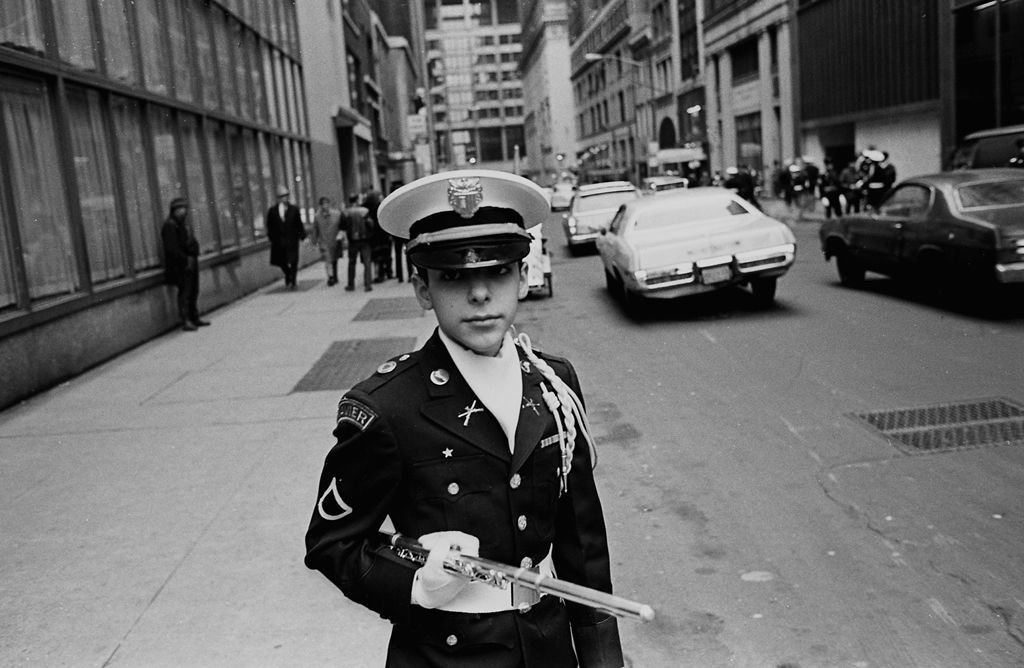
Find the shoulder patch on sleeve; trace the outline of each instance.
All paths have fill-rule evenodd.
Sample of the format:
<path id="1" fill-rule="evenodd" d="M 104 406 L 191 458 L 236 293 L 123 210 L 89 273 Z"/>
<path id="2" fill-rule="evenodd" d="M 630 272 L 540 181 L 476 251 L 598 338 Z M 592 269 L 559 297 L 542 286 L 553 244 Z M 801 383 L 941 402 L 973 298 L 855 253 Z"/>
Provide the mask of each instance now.
<path id="1" fill-rule="evenodd" d="M 364 404 L 353 399 L 346 397 L 339 402 L 336 423 L 336 425 L 346 422 L 351 423 L 361 431 L 365 431 L 373 422 L 378 416 L 374 411 Z"/>

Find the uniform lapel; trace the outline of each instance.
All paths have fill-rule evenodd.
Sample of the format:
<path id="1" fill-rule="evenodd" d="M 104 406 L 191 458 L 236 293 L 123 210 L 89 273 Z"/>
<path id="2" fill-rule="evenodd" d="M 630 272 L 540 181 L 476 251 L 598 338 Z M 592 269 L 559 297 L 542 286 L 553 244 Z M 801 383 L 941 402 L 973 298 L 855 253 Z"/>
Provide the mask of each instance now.
<path id="1" fill-rule="evenodd" d="M 507 461 L 512 460 L 506 438 L 498 422 L 477 397 L 457 368 L 435 332 L 424 346 L 420 364 L 430 399 L 421 406 L 421 412 L 426 419 L 449 433 L 481 450 Z"/>
<path id="2" fill-rule="evenodd" d="M 517 345 L 520 358 L 520 365 L 523 372 L 523 394 L 520 413 L 515 438 L 515 445 L 512 463 L 512 470 L 517 472 L 537 446 L 542 436 L 551 426 L 552 416 L 544 402 L 540 385 L 544 378 L 536 368 L 523 354 Z"/>

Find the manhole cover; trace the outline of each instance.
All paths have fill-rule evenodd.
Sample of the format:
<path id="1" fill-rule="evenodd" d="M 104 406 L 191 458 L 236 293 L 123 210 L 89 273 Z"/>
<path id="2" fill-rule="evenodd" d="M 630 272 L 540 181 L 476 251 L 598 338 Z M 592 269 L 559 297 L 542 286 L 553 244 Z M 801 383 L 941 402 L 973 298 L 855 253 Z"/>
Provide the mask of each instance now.
<path id="1" fill-rule="evenodd" d="M 391 320 L 419 318 L 425 314 L 415 297 L 393 297 L 391 298 L 378 298 L 370 299 L 353 319 L 355 321 Z"/>
<path id="2" fill-rule="evenodd" d="M 368 339 L 357 339 L 333 342 L 312 367 L 296 385 L 292 392 L 329 391 L 327 390 L 341 391 L 346 390 L 373 374 L 381 363 L 387 359 L 412 350 L 416 342 L 415 336 L 398 338 Z"/>
<path id="3" fill-rule="evenodd" d="M 1024 407 L 1006 399 L 999 398 L 863 413 L 852 413 L 847 415 L 865 423 L 891 440 L 898 447 L 904 446 L 912 452 L 932 451 L 995 445 L 1011 445 L 1024 443 Z"/>
<path id="4" fill-rule="evenodd" d="M 305 280 L 296 280 L 296 287 L 294 290 L 283 285 L 277 287 L 267 291 L 266 294 L 276 294 L 294 292 L 301 292 L 310 290 L 314 286 L 324 283 L 325 281 L 305 279 Z"/>

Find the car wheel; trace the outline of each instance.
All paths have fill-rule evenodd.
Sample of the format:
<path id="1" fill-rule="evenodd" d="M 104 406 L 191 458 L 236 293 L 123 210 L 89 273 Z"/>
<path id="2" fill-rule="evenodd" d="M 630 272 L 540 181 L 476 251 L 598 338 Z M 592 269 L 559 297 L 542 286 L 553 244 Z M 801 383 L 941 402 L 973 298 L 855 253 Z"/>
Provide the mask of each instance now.
<path id="1" fill-rule="evenodd" d="M 852 287 L 856 287 L 863 283 L 865 275 L 865 269 L 856 259 L 852 257 L 848 251 L 844 251 L 836 256 L 837 267 L 840 283 L 845 286 Z"/>
<path id="2" fill-rule="evenodd" d="M 777 286 L 777 277 L 755 279 L 751 281 L 751 289 L 755 302 L 760 306 L 764 307 L 772 305 L 774 303 Z"/>

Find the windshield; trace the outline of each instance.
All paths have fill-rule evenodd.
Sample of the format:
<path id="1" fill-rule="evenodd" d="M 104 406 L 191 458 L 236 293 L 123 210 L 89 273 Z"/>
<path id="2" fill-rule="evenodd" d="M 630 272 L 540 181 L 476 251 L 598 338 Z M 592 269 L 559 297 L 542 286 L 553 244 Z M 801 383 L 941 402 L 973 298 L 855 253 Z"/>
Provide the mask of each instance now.
<path id="1" fill-rule="evenodd" d="M 1024 205 L 1024 178 L 976 183 L 962 186 L 957 189 L 957 196 L 962 210 L 994 206 L 1005 206 Z"/>
<path id="2" fill-rule="evenodd" d="M 585 212 L 603 209 L 616 208 L 622 204 L 637 199 L 636 191 L 630 190 L 628 191 L 622 191 L 584 195 L 586 196 L 577 195 L 576 202 L 573 209 L 577 212 Z"/>
<path id="3" fill-rule="evenodd" d="M 751 213 L 735 200 L 725 198 L 692 202 L 680 198 L 678 207 L 672 208 L 661 207 L 653 211 L 641 213 L 635 225 L 635 229 L 639 231 L 645 231 L 673 226 L 705 222 Z"/>

